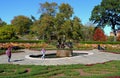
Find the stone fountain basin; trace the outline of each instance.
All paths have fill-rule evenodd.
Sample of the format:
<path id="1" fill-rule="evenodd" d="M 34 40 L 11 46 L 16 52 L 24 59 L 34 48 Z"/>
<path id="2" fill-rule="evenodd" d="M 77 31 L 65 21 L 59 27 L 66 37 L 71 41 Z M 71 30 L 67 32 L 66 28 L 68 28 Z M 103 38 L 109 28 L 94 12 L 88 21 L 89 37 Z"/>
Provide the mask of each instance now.
<path id="1" fill-rule="evenodd" d="M 53 60 L 62 59 L 69 58 L 73 58 L 81 56 L 82 58 L 82 56 L 86 56 L 93 55 L 93 53 L 92 52 L 82 51 L 73 51 L 73 52 L 72 56 L 68 57 L 60 57 L 56 56 L 56 52 L 52 53 L 47 53 L 45 56 L 45 60 L 52 60 L 55 59 Z M 29 54 L 31 55 L 27 55 L 24 57 L 28 59 L 39 60 L 44 60 L 42 59 L 41 58 L 42 54 L 38 54 L 34 55 L 35 54 Z"/>

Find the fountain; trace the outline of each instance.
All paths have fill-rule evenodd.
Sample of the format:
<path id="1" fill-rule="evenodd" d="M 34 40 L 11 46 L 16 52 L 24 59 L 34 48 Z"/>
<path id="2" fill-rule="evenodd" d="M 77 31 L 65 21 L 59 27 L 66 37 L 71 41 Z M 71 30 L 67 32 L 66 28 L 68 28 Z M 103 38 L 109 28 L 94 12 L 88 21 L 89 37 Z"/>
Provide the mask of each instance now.
<path id="1" fill-rule="evenodd" d="M 62 39 L 60 38 L 57 43 L 57 49 L 58 47 L 56 54 L 57 57 L 71 57 L 73 53 L 72 47 L 73 49 L 72 41 L 70 39 L 69 42 L 66 43 L 64 38 Z M 67 47 L 67 48 L 66 49 L 66 47 Z"/>
<path id="2" fill-rule="evenodd" d="M 47 51 L 47 53 L 45 55 L 45 59 L 50 60 L 50 57 L 52 59 L 53 58 L 57 58 L 55 59 L 59 58 L 63 58 L 67 57 L 71 58 L 75 56 L 84 56 L 91 55 L 91 53 L 84 51 L 73 51 L 73 45 L 71 40 L 70 40 L 66 42 L 65 38 L 59 38 L 57 42 L 57 46 L 56 44 L 57 50 L 51 51 Z M 36 54 L 32 55 L 27 55 L 26 58 L 31 59 L 39 59 L 42 55 L 43 54 L 39 54 L 35 55 Z"/>
<path id="3" fill-rule="evenodd" d="M 55 59 L 60 58 L 70 57 L 69 55 L 67 56 L 62 56 L 67 54 L 60 55 L 59 57 L 57 56 L 55 50 L 54 53 L 49 53 L 45 55 L 45 59 L 57 58 Z M 74 52 L 71 57 L 79 56 L 87 56 L 91 54 L 87 52 L 74 51 Z M 39 58 L 43 55 L 41 54 L 35 54 L 37 55 L 33 54 L 35 55 L 30 55 L 26 57 L 33 58 Z"/>

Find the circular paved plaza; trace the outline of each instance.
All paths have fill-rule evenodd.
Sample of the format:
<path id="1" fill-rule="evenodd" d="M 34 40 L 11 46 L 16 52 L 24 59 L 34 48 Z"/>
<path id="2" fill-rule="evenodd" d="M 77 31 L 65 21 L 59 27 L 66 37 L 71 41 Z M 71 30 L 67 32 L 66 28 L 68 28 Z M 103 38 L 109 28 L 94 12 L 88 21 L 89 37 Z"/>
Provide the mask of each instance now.
<path id="1" fill-rule="evenodd" d="M 40 51 L 28 50 L 29 49 L 24 49 L 20 51 L 24 51 L 19 53 L 14 53 L 12 54 L 11 63 L 13 64 L 28 65 L 62 65 L 77 64 L 91 64 L 102 63 L 107 62 L 113 60 L 120 60 L 120 54 L 116 54 L 104 52 L 101 52 L 95 49 L 94 50 L 84 51 L 73 51 L 73 53 L 77 52 L 78 53 L 88 53 L 88 55 L 80 55 L 71 57 L 57 58 L 47 58 L 43 59 L 39 58 L 30 58 L 29 55 L 36 55 L 40 54 Z M 7 60 L 7 56 L 5 55 L 0 55 L 0 64 L 8 64 Z M 45 52 L 47 53 L 45 54 L 50 53 L 56 53 L 56 51 L 54 50 L 50 50 Z"/>

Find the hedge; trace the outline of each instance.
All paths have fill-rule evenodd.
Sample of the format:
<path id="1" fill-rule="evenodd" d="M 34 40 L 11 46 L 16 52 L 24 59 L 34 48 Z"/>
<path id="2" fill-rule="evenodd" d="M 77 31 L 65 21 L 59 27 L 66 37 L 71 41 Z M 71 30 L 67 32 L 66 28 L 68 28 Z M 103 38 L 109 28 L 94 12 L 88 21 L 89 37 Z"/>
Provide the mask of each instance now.
<path id="1" fill-rule="evenodd" d="M 0 40 L 0 43 L 7 43 L 12 42 L 25 43 L 43 43 L 48 41 L 42 40 Z M 113 42 L 101 41 L 81 41 L 78 43 L 85 44 L 120 44 L 120 41 Z M 53 42 L 54 44 L 54 41 Z M 74 42 L 73 41 L 73 43 L 74 43 Z"/>
<path id="2" fill-rule="evenodd" d="M 79 43 L 84 44 L 120 44 L 120 42 L 116 41 L 117 42 L 112 42 L 100 41 L 82 41 Z"/>
<path id="3" fill-rule="evenodd" d="M 0 40 L 0 43 L 7 43 L 12 42 L 25 43 L 42 43 L 46 41 L 42 40 Z"/>

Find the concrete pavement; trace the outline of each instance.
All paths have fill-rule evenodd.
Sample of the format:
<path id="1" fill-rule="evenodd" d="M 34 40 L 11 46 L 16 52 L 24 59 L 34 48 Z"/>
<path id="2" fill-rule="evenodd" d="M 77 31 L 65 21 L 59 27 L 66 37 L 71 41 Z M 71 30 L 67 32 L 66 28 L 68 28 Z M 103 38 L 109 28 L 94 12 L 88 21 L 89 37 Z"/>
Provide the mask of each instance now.
<path id="1" fill-rule="evenodd" d="M 104 52 L 100 52 L 99 50 L 95 49 L 87 51 L 73 51 L 73 53 L 88 53 L 88 55 L 80 55 L 71 57 L 57 58 L 47 58 L 43 59 L 39 58 L 35 59 L 37 58 L 30 58 L 29 55 L 36 55 L 40 54 L 40 51 L 29 50 L 27 49 L 22 49 L 24 50 L 20 50 L 24 52 L 16 53 L 12 53 L 11 63 L 13 64 L 28 65 L 62 65 L 77 64 L 89 64 L 102 63 L 113 60 L 120 60 L 120 54 L 116 54 Z M 7 56 L 5 55 L 0 55 L 0 64 L 8 64 L 7 60 Z M 45 52 L 47 53 L 45 54 L 50 53 L 56 53 L 56 51 L 54 50 L 50 50 Z"/>

